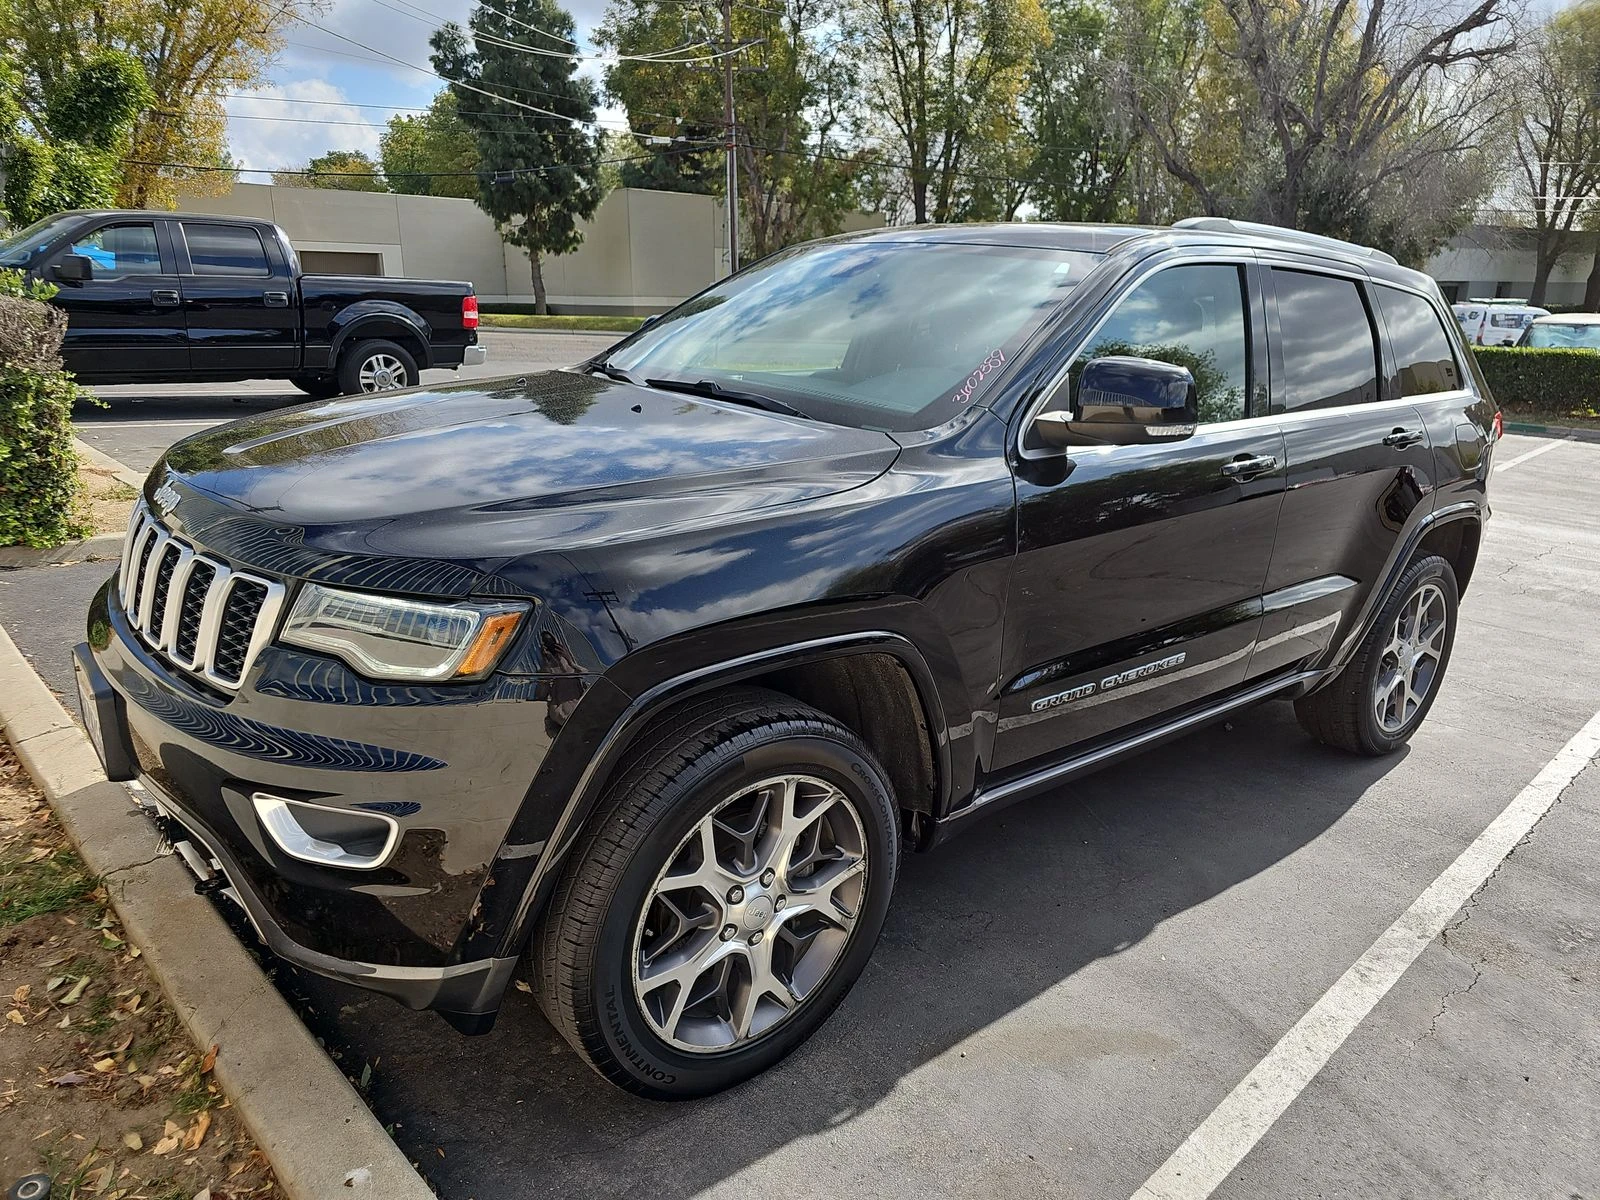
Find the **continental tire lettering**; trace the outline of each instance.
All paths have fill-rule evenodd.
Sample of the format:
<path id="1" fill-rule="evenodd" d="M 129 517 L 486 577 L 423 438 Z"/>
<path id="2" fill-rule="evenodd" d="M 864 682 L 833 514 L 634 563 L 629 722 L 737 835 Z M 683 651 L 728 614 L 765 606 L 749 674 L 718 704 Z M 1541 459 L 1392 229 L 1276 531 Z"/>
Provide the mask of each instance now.
<path id="1" fill-rule="evenodd" d="M 632 1065 L 639 1074 L 656 1082 L 668 1084 L 675 1082 L 677 1075 L 662 1070 L 654 1066 L 632 1045 L 621 1019 L 614 988 L 606 993 L 606 1010 L 608 1023 L 615 1039 L 618 1052 Z"/>

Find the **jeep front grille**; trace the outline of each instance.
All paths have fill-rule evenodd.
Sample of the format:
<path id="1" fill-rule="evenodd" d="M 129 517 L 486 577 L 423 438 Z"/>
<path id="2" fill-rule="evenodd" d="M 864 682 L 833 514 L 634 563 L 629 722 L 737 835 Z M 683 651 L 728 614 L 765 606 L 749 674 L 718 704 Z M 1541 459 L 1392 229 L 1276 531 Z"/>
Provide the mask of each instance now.
<path id="1" fill-rule="evenodd" d="M 121 606 L 141 640 L 180 669 L 196 674 L 218 688 L 236 691 L 257 654 L 271 637 L 287 591 L 282 583 L 233 568 L 165 529 L 142 502 L 136 506 L 123 552 L 119 583 Z"/>

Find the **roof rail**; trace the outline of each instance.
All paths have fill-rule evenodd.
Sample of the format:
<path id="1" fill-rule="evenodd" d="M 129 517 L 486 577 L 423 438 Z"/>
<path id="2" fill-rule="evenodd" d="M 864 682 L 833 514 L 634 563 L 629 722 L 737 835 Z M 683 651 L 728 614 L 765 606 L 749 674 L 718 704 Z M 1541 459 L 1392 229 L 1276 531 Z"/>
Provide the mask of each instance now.
<path id="1" fill-rule="evenodd" d="M 1266 238 L 1287 243 L 1319 247 L 1355 256 L 1371 258 L 1390 263 L 1398 263 L 1394 257 L 1383 251 L 1339 239 L 1262 223 L 1239 221 L 1222 217 L 1191 217 L 1174 222 L 1173 228 L 1238 234 Z"/>

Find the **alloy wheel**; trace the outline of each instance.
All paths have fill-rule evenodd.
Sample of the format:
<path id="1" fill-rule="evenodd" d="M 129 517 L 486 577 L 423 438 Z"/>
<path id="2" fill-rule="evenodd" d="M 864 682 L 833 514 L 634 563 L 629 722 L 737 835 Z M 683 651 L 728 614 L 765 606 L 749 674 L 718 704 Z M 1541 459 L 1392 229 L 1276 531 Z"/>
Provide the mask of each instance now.
<path id="1" fill-rule="evenodd" d="M 865 830 L 853 803 L 840 787 L 812 775 L 781 775 L 744 787 L 717 805 L 678 845 L 647 894 L 632 940 L 634 997 L 655 1032 L 678 1049 L 701 1053 L 729 1050 L 765 1035 L 797 1012 L 843 955 L 863 906 L 869 866 Z"/>
<path id="2" fill-rule="evenodd" d="M 406 386 L 406 370 L 404 365 L 392 355 L 380 353 L 371 356 L 362 363 L 359 373 L 360 388 L 363 392 L 369 393 L 400 389 Z"/>
<path id="3" fill-rule="evenodd" d="M 1439 676 L 1448 622 L 1448 608 L 1444 592 L 1436 583 L 1428 582 L 1419 587 L 1406 601 L 1400 610 L 1381 658 L 1373 693 L 1373 710 L 1379 728 L 1387 735 L 1396 736 L 1411 722 L 1427 699 Z"/>

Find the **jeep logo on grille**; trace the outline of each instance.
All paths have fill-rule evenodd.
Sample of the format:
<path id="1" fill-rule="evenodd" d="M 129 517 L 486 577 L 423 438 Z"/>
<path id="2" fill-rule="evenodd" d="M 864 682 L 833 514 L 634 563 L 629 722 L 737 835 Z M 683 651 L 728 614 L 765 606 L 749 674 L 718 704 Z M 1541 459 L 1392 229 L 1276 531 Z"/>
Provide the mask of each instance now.
<path id="1" fill-rule="evenodd" d="M 181 497 L 170 481 L 164 481 L 152 494 L 151 498 L 158 510 L 160 515 L 164 517 L 176 506 Z"/>

